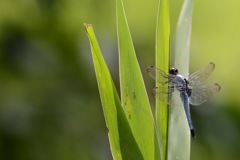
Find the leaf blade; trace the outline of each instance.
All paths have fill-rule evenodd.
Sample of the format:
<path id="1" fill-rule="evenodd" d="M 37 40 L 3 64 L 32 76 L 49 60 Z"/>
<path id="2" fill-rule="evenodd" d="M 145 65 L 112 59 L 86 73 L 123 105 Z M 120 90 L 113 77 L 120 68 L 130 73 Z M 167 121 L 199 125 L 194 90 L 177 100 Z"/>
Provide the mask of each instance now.
<path id="1" fill-rule="evenodd" d="M 125 111 L 125 114 L 129 117 L 128 120 L 132 129 L 134 135 L 141 151 L 142 151 L 144 158 L 149 160 L 154 159 L 154 123 L 152 114 L 145 87 L 143 80 L 138 62 L 136 56 L 131 37 L 126 18 L 123 6 L 122 0 L 116 0 L 117 16 L 117 26 L 118 38 L 119 54 L 120 76 L 120 84 L 122 105 Z"/>
<path id="2" fill-rule="evenodd" d="M 94 66 L 98 84 L 100 96 L 104 113 L 106 124 L 109 131 L 108 135 L 109 135 L 110 146 L 113 158 L 113 159 L 120 160 L 129 158 L 134 159 L 136 158 L 141 160 L 143 157 L 141 152 L 132 133 L 132 132 L 122 107 L 115 87 L 108 69 L 106 64 L 103 58 L 94 33 L 92 26 L 88 24 L 84 24 L 89 38 L 93 58 Z"/>
<path id="3" fill-rule="evenodd" d="M 190 135 L 189 128 L 184 108 L 180 99 L 179 97 L 178 102 L 180 105 L 181 103 L 181 107 L 172 107 L 169 114 L 170 114 L 169 121 L 169 135 L 172 139 L 169 139 L 169 149 L 168 151 L 169 159 L 174 159 L 178 156 L 178 159 L 182 159 L 186 160 L 190 159 Z M 185 0 L 183 4 L 178 22 L 177 27 L 175 43 L 173 61 L 173 66 L 179 69 L 179 70 L 183 76 L 188 77 L 189 73 L 189 57 L 191 29 L 192 11 L 193 4 L 192 0 Z"/>
<path id="4" fill-rule="evenodd" d="M 169 53 L 170 43 L 169 45 L 170 39 L 170 30 L 169 9 L 169 1 L 167 0 L 160 0 L 158 8 L 157 28 L 156 33 L 156 67 L 162 70 L 167 73 L 168 73 L 169 67 Z M 164 160 L 167 158 L 167 149 L 168 129 L 168 105 L 156 99 L 156 124 L 157 134 L 159 142 L 160 147 L 159 145 L 161 155 L 161 159 Z M 156 84 L 157 87 L 161 87 L 160 84 Z"/>

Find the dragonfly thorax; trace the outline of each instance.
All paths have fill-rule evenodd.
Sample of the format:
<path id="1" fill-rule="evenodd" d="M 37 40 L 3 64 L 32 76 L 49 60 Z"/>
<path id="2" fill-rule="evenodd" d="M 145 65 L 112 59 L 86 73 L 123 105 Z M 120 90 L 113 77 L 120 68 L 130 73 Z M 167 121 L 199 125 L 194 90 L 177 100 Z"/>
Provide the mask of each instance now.
<path id="1" fill-rule="evenodd" d="M 173 84 L 174 82 L 174 85 L 178 91 L 183 92 L 181 91 L 186 91 L 188 83 L 187 85 L 187 83 L 185 79 L 181 74 L 177 74 L 177 76 L 176 74 L 172 80 Z"/>

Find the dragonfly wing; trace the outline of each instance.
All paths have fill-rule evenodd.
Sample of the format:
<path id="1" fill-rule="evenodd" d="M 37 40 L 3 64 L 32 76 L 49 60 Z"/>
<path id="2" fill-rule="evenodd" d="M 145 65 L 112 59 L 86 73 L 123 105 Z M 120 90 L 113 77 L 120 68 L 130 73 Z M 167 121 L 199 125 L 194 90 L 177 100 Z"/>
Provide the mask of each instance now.
<path id="1" fill-rule="evenodd" d="M 173 77 L 174 79 L 174 75 L 170 74 L 167 74 L 163 71 L 153 66 L 149 66 L 148 68 L 147 66 L 147 71 L 152 78 L 155 79 L 156 82 L 163 84 L 163 85 L 168 83 L 170 82 Z"/>
<path id="2" fill-rule="evenodd" d="M 156 87 L 153 89 L 153 93 L 154 97 L 158 99 L 163 102 L 173 106 L 176 106 L 177 105 L 176 101 L 177 103 L 177 98 L 180 98 L 179 93 L 177 90 L 174 92 L 174 87 Z"/>
<path id="3" fill-rule="evenodd" d="M 206 80 L 211 74 L 213 71 L 215 67 L 215 64 L 212 62 L 209 63 L 209 64 L 203 67 L 203 68 L 196 72 L 191 75 L 190 74 L 189 80 L 189 84 L 190 86 L 194 86 L 203 84 Z"/>
<path id="4" fill-rule="evenodd" d="M 192 86 L 190 87 L 192 90 L 191 96 L 189 98 L 189 103 L 196 106 L 201 104 L 207 101 L 207 99 L 208 99 L 212 97 L 221 90 L 221 86 L 219 84 L 215 83 L 216 84 L 209 84 L 197 86 Z"/>

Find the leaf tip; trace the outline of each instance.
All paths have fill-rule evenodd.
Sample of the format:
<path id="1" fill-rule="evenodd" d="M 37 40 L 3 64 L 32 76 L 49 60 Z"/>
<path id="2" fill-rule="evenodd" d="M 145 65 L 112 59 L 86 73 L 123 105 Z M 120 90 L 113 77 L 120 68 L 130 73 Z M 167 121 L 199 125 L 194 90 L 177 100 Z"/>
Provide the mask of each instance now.
<path id="1" fill-rule="evenodd" d="M 86 29 L 91 28 L 92 28 L 92 24 L 90 24 L 84 23 L 84 25 Z"/>

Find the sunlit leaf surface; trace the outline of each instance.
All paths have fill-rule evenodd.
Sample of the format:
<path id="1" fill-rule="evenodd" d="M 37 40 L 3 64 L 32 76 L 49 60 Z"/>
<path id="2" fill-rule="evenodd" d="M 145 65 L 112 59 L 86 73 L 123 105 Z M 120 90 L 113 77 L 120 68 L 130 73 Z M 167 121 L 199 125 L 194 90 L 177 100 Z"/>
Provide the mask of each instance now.
<path id="1" fill-rule="evenodd" d="M 114 85 L 108 69 L 106 64 L 103 58 L 94 33 L 92 26 L 88 24 L 85 24 L 91 47 L 94 64 L 100 95 L 101 100 L 105 119 L 107 127 L 109 131 L 109 137 L 110 145 L 113 157 L 115 160 L 128 159 L 143 159 L 141 152 L 134 138 L 128 122 L 123 110 L 122 106 L 121 106 L 119 98 Z"/>
<path id="2" fill-rule="evenodd" d="M 155 142 L 154 143 L 155 138 L 154 129 L 154 122 L 148 98 L 143 80 L 138 62 L 136 56 L 131 37 L 126 18 L 124 10 L 122 0 L 116 0 L 117 16 L 117 24 L 118 40 L 119 54 L 120 76 L 121 102 L 129 122 L 138 145 L 144 157 L 144 159 L 153 160 L 155 152 L 154 146 Z"/>

